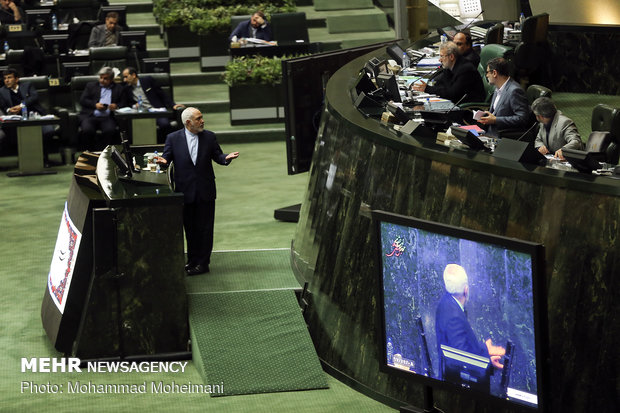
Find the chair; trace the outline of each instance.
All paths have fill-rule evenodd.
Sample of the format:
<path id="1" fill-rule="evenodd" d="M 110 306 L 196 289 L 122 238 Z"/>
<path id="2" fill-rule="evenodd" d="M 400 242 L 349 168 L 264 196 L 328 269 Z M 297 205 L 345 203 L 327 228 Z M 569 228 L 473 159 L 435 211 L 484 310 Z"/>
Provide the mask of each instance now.
<path id="1" fill-rule="evenodd" d="M 485 36 L 485 45 L 494 44 L 503 44 L 504 36 L 504 24 L 498 23 L 493 26 L 489 28 Z"/>
<path id="2" fill-rule="evenodd" d="M 69 37 L 68 44 L 68 48 L 72 50 L 84 50 L 88 49 L 88 43 L 92 29 L 99 23 L 96 21 L 82 21 L 78 23 L 70 23 L 68 29 Z"/>
<path id="3" fill-rule="evenodd" d="M 550 84 L 550 76 L 548 73 L 550 50 L 547 39 L 549 16 L 546 12 L 535 16 L 531 16 L 525 19 L 521 32 L 521 41 L 515 49 L 514 62 L 516 69 L 516 74 L 523 86 L 529 84 L 532 77 L 538 78 L 539 82 L 546 85 Z"/>
<path id="4" fill-rule="evenodd" d="M 83 21 L 87 20 L 94 21 L 97 19 L 97 15 L 100 5 L 104 4 L 108 4 L 108 0 L 57 0 L 56 7 L 59 23 L 72 23 L 76 19 L 79 21 Z"/>
<path id="5" fill-rule="evenodd" d="M 598 104 L 593 110 L 592 114 L 591 125 L 592 132 L 586 144 L 586 153 L 590 149 L 600 149 L 597 151 L 605 151 L 605 162 L 612 164 L 618 164 L 620 153 L 620 109 L 603 104 Z M 605 137 L 597 132 L 607 132 L 609 136 Z"/>
<path id="6" fill-rule="evenodd" d="M 127 66 L 127 46 L 107 46 L 103 47 L 89 48 L 90 58 L 90 68 L 91 74 L 96 74 L 102 66 L 107 66 L 119 68 L 121 70 Z"/>
<path id="7" fill-rule="evenodd" d="M 534 84 L 527 87 L 526 94 L 530 107 L 534 101 L 538 98 L 543 97 L 547 97 L 551 98 L 552 94 L 551 90 L 543 86 L 539 85 L 535 85 Z"/>
<path id="8" fill-rule="evenodd" d="M 251 15 L 234 15 L 236 16 L 231 16 L 231 28 L 230 32 L 232 33 L 233 30 L 242 22 L 249 20 L 251 17 Z"/>
<path id="9" fill-rule="evenodd" d="M 297 12 L 295 13 L 285 13 L 273 14 L 271 17 L 271 23 L 274 40 L 278 41 L 279 44 L 294 43 L 298 43 L 300 41 L 307 43 L 309 40 L 308 29 L 305 12 Z"/>
<path id="10" fill-rule="evenodd" d="M 488 109 L 490 101 L 495 89 L 494 86 L 489 84 L 486 76 L 487 62 L 497 57 L 502 57 L 508 60 L 510 60 L 513 51 L 512 47 L 499 44 L 489 44 L 491 45 L 486 45 L 481 49 L 480 56 L 480 62 L 478 66 L 478 72 L 482 79 L 486 94 L 485 102 L 474 103 L 470 103 L 460 106 L 463 108 L 471 108 Z"/>

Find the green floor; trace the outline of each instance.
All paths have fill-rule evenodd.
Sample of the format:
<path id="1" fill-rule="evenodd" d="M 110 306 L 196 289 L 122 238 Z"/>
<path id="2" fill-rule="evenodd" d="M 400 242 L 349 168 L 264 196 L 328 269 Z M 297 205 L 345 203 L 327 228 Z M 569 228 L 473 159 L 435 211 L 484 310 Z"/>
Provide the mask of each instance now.
<path id="1" fill-rule="evenodd" d="M 0 209 L 4 212 L 0 217 L 3 236 L 0 242 L 1 258 L 0 276 L 5 293 L 0 305 L 2 332 L 0 336 L 0 363 L 4 370 L 0 380 L 0 412 L 71 412 L 178 411 L 223 412 L 377 412 L 393 410 L 370 399 L 328 376 L 330 389 L 215 398 L 198 394 L 147 394 L 143 395 L 111 394 L 67 394 L 67 381 L 73 381 L 114 384 L 152 382 L 201 383 L 201 377 L 191 362 L 183 374 L 151 373 L 147 374 L 95 373 L 20 373 L 21 357 L 57 357 L 41 327 L 40 312 L 41 299 L 45 290 L 47 274 L 63 207 L 70 183 L 72 167 L 57 167 L 58 175 L 8 178 L 5 173 L 13 158 L 0 158 Z M 215 166 L 218 188 L 215 236 L 215 250 L 289 248 L 296 224 L 278 222 L 273 219 L 273 209 L 301 202 L 306 187 L 307 175 L 286 176 L 285 145 L 281 142 L 265 142 L 257 144 L 222 144 L 224 151 L 238 150 L 242 155 L 228 167 Z M 20 389 L 23 384 L 64 384 L 65 394 L 35 394 Z M 212 274 L 203 276 L 217 278 L 217 259 L 226 261 L 226 253 L 216 253 Z M 192 280 L 194 291 L 201 288 L 200 280 Z M 286 286 L 295 281 L 289 279 Z"/>

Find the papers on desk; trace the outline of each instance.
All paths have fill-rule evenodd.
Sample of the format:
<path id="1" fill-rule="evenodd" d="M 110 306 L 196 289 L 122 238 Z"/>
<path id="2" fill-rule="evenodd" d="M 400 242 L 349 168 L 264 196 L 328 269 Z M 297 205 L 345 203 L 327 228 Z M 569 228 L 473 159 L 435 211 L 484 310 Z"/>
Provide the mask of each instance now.
<path id="1" fill-rule="evenodd" d="M 432 66 L 436 67 L 441 65 L 440 60 L 439 62 L 439 57 L 426 57 L 422 59 L 415 65 L 418 67 L 427 67 Z"/>
<path id="2" fill-rule="evenodd" d="M 404 80 L 406 88 L 410 88 L 411 85 L 421 80 L 422 80 L 421 76 L 401 76 L 403 75 L 399 76 L 399 80 Z"/>
<path id="3" fill-rule="evenodd" d="M 136 110 L 131 107 L 122 107 L 117 109 L 117 112 L 122 113 L 129 113 L 136 112 L 134 111 Z"/>
<path id="4" fill-rule="evenodd" d="M 277 43 L 274 41 L 266 41 L 261 39 L 253 38 L 246 38 L 247 43 L 259 44 L 264 45 L 268 45 L 275 46 Z"/>
<path id="5" fill-rule="evenodd" d="M 168 110 L 164 107 L 160 108 L 155 108 L 153 107 L 148 109 L 149 112 L 165 112 Z"/>
<path id="6" fill-rule="evenodd" d="M 3 121 L 11 121 L 22 120 L 22 116 L 20 115 L 4 115 L 0 117 L 0 119 Z"/>

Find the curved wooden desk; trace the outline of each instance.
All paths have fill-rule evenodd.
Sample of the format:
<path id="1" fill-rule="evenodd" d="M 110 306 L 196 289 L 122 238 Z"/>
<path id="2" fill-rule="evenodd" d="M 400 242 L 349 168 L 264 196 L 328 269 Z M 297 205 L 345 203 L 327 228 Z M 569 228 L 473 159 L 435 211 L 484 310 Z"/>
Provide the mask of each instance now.
<path id="1" fill-rule="evenodd" d="M 378 393 L 418 406 L 422 405 L 422 386 L 386 376 L 378 371 L 380 352 L 376 337 L 380 330 L 377 308 L 379 301 L 370 210 L 377 209 L 544 244 L 546 253 L 552 411 L 613 411 L 618 408 L 620 328 L 617 293 L 620 289 L 620 180 L 528 166 L 478 153 L 450 149 L 425 140 L 402 135 L 372 119 L 367 119 L 353 107 L 349 92 L 359 70 L 373 54 L 369 54 L 350 63 L 333 75 L 327 86 L 326 106 L 313 159 L 308 188 L 292 248 L 292 267 L 300 282 L 308 282 L 310 305 L 307 315 L 311 333 L 320 357 L 330 365 Z M 463 397 L 435 391 L 437 405 L 445 411 L 499 411 Z"/>

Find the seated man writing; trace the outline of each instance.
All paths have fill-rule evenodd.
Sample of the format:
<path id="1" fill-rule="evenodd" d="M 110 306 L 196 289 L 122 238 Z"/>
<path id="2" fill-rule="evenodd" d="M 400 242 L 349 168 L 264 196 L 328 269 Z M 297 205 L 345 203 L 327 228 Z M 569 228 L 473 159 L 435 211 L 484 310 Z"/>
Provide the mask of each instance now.
<path id="1" fill-rule="evenodd" d="M 539 130 L 534 143 L 535 148 L 544 155 L 551 153 L 557 158 L 564 160 L 562 153 L 562 149 L 566 148 L 579 150 L 583 149 L 583 144 L 575 123 L 569 118 L 563 115 L 556 107 L 552 100 L 546 97 L 540 97 L 533 102 L 532 108 L 537 120 L 540 124 Z"/>
<path id="2" fill-rule="evenodd" d="M 270 26 L 266 21 L 265 14 L 261 11 L 256 11 L 249 20 L 239 23 L 229 37 L 229 41 L 236 41 L 239 39 L 253 38 L 268 41 L 272 41 L 272 34 Z"/>
<path id="3" fill-rule="evenodd" d="M 477 102 L 484 101 L 485 93 L 482 80 L 475 67 L 469 62 L 459 55 L 457 45 L 452 42 L 448 42 L 440 46 L 439 56 L 444 72 L 433 87 L 424 82 L 414 83 L 413 88 L 414 90 L 438 95 L 443 98 L 448 99 L 455 103 L 460 102 Z"/>

